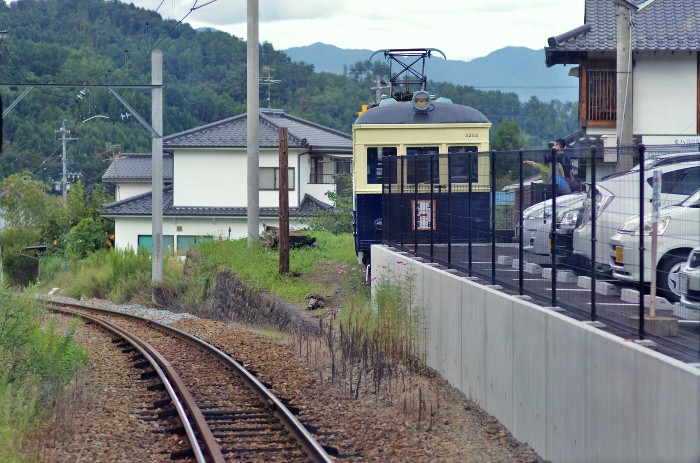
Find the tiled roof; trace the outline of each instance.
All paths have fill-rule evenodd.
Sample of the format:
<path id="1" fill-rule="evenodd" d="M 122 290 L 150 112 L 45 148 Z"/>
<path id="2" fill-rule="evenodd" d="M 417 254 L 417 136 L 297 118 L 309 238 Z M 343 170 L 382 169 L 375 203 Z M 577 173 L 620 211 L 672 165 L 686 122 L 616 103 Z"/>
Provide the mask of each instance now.
<path id="1" fill-rule="evenodd" d="M 152 172 L 151 154 L 122 154 L 116 156 L 102 177 L 103 181 L 107 182 L 130 181 L 150 181 Z M 172 182 L 173 178 L 173 158 L 171 154 L 163 153 L 163 180 L 167 182 Z"/>
<path id="2" fill-rule="evenodd" d="M 286 114 L 284 110 L 268 109 L 260 109 L 260 147 L 279 147 L 279 127 L 288 127 L 289 138 L 288 145 L 291 148 L 309 148 L 313 151 L 323 151 L 346 152 L 351 155 L 352 147 L 352 140 L 350 135 Z M 207 147 L 214 148 L 241 148 L 247 146 L 247 116 L 243 114 L 165 137 L 163 141 L 164 147 L 169 148 Z"/>
<path id="3" fill-rule="evenodd" d="M 210 217 L 214 216 L 221 217 L 247 217 L 247 208 L 243 207 L 179 207 L 173 206 L 173 185 L 163 187 L 163 216 L 174 217 Z M 152 198 L 151 191 L 143 194 L 105 205 L 100 214 L 107 217 L 120 216 L 151 216 L 152 210 Z M 316 208 L 327 209 L 331 206 L 311 196 L 306 193 L 299 207 L 291 207 L 288 214 L 292 217 L 313 216 L 316 212 Z M 278 208 L 268 208 L 260 207 L 259 212 L 259 217 L 278 217 Z"/>
<path id="4" fill-rule="evenodd" d="M 659 0 L 643 11 L 632 15 L 633 24 L 632 35 L 632 47 L 634 51 L 700 51 L 700 0 Z M 617 3 L 613 0 L 585 0 L 585 10 L 584 25 L 558 36 L 549 38 L 548 45 L 545 49 L 548 65 L 577 62 L 572 58 L 583 52 L 598 51 L 615 51 L 617 47 Z M 640 5 L 645 0 L 630 0 L 631 4 Z"/>

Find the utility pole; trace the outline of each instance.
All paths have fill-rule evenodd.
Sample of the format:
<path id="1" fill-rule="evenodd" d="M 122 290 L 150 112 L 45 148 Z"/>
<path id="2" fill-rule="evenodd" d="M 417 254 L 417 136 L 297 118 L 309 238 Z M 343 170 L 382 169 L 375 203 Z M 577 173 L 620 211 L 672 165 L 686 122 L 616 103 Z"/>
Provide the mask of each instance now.
<path id="1" fill-rule="evenodd" d="M 370 88 L 374 90 L 375 90 L 375 104 L 379 104 L 380 103 L 382 98 L 381 90 L 389 88 L 389 86 L 387 85 L 383 85 L 381 84 L 386 84 L 379 76 L 375 76 L 375 87 Z"/>
<path id="2" fill-rule="evenodd" d="M 258 0 L 247 0 L 247 219 L 248 245 L 259 241 L 260 228 L 259 223 L 259 117 L 259 71 L 258 8 L 259 4 Z"/>
<path id="3" fill-rule="evenodd" d="M 68 138 L 65 136 L 71 133 L 66 129 L 65 125 L 66 121 L 64 118 L 61 128 L 55 131 L 57 133 L 61 133 L 62 147 L 62 180 L 61 185 L 63 202 L 66 203 L 67 201 L 67 161 L 66 142 L 72 140 L 77 140 L 77 138 Z"/>
<path id="4" fill-rule="evenodd" d="M 618 152 L 617 167 L 618 172 L 626 171 L 632 168 L 633 162 L 631 152 L 621 155 L 620 147 L 633 145 L 633 102 L 632 85 L 633 81 L 632 42 L 633 16 L 645 10 L 658 0 L 648 0 L 637 6 L 626 0 L 613 0 L 617 5 L 617 59 L 616 64 L 617 80 L 616 131 Z"/>
<path id="5" fill-rule="evenodd" d="M 152 72 L 152 125 L 154 132 L 152 136 L 152 262 L 152 281 L 157 282 L 163 279 L 163 257 L 162 246 L 163 238 L 162 234 L 163 224 L 163 119 L 162 111 L 163 105 L 163 91 L 162 86 L 163 82 L 162 65 L 162 51 L 153 49 L 151 53 Z"/>
<path id="6" fill-rule="evenodd" d="M 278 235 L 279 239 L 278 243 L 279 249 L 279 274 L 289 274 L 289 202 L 288 191 L 288 128 L 280 126 L 279 131 L 279 231 Z"/>

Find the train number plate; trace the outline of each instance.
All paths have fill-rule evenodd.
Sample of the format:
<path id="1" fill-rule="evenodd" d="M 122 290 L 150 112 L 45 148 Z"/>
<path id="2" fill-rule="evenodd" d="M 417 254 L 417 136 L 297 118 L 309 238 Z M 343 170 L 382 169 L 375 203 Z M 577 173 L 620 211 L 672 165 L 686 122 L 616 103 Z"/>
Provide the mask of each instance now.
<path id="1" fill-rule="evenodd" d="M 623 263 L 624 259 L 624 248 L 621 246 L 615 246 L 615 259 L 616 263 Z"/>

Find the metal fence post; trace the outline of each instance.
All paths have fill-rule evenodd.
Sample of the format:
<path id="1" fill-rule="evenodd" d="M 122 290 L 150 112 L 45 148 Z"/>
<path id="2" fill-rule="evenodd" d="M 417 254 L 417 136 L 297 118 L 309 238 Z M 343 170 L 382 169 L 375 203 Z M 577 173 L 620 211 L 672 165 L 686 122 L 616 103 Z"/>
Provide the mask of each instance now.
<path id="1" fill-rule="evenodd" d="M 404 194 L 405 184 L 404 180 L 405 176 L 405 155 L 399 158 L 397 155 L 397 162 L 401 161 L 400 162 L 401 169 L 400 192 L 400 223 L 399 236 L 400 248 L 402 252 L 404 249 L 404 230 L 405 226 L 404 222 L 405 210 L 405 201 Z"/>
<path id="2" fill-rule="evenodd" d="M 470 151 L 467 156 L 468 166 L 468 193 L 469 191 L 467 202 L 467 213 L 468 221 L 467 219 L 468 227 L 467 233 L 468 239 L 468 274 L 471 278 L 472 274 L 472 227 L 472 188 L 473 184 L 472 177 L 472 154 Z M 478 161 L 478 152 L 477 154 L 477 163 Z"/>
<path id="3" fill-rule="evenodd" d="M 496 184 L 495 161 L 496 150 L 492 150 L 490 157 L 490 176 L 491 208 L 491 281 L 495 286 L 496 278 L 496 200 Z"/>
<path id="4" fill-rule="evenodd" d="M 596 208 L 597 191 L 596 186 L 596 149 L 594 146 L 591 150 L 591 175 L 592 179 L 590 195 L 591 201 L 591 260 L 590 264 L 591 278 L 591 320 L 595 322 L 597 317 L 596 308 L 596 288 L 597 282 L 595 266 L 596 258 L 596 217 L 597 213 Z"/>
<path id="5" fill-rule="evenodd" d="M 522 262 L 524 258 L 524 252 L 523 248 L 524 244 L 524 216 L 523 212 L 524 202 L 524 166 L 523 161 L 524 153 L 522 149 L 518 150 L 519 178 L 519 187 L 520 191 L 518 209 L 519 207 L 519 215 L 518 222 L 519 232 L 518 236 L 519 240 L 519 249 L 518 254 L 519 258 L 518 279 L 519 293 L 520 295 L 524 294 L 524 275 Z"/>
<path id="6" fill-rule="evenodd" d="M 639 332 L 638 334 L 640 339 L 644 339 L 645 335 L 644 304 L 644 252 L 645 248 L 644 244 L 645 236 L 644 230 L 645 196 L 645 172 L 643 159 L 644 153 L 643 147 L 640 151 L 639 187 L 639 196 L 640 200 L 639 205 L 640 229 L 639 238 L 640 236 L 639 247 L 639 266 L 640 270 L 639 291 Z"/>
<path id="7" fill-rule="evenodd" d="M 551 281 L 552 295 L 551 302 L 552 306 L 557 306 L 557 277 L 556 273 L 557 269 L 556 262 L 556 218 L 557 212 L 556 208 L 557 190 L 557 182 L 558 168 L 557 151 L 553 148 L 550 153 L 550 159 L 552 174 L 552 182 L 551 187 L 552 203 L 551 226 L 550 239 L 551 245 L 550 255 L 551 265 Z"/>
<path id="8" fill-rule="evenodd" d="M 452 254 L 452 207 L 451 203 L 452 193 L 452 154 L 448 152 L 448 186 L 447 184 L 448 192 L 447 200 L 448 216 L 448 221 L 447 240 L 448 240 L 447 247 L 447 263 L 448 268 L 452 268 L 451 262 Z"/>
<path id="9" fill-rule="evenodd" d="M 419 218 L 418 195 L 418 154 L 412 156 L 413 162 L 414 187 L 413 214 L 412 221 L 413 219 L 414 243 L 414 251 L 413 249 L 414 256 L 417 256 L 418 248 L 418 238 Z"/>
<path id="10" fill-rule="evenodd" d="M 433 161 L 439 159 L 437 154 L 430 154 L 430 176 L 431 180 L 430 187 L 430 218 L 429 222 L 430 234 L 430 260 L 432 263 L 433 259 L 434 238 L 433 231 L 435 227 L 436 212 L 436 208 L 434 202 L 434 176 Z"/>

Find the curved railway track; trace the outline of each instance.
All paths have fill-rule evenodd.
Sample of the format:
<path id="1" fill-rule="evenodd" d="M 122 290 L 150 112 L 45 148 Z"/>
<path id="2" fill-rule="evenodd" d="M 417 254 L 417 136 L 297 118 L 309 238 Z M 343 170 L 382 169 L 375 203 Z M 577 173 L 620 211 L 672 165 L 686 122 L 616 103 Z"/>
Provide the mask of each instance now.
<path id="1" fill-rule="evenodd" d="M 53 311 L 79 316 L 91 323 L 97 324 L 114 336 L 113 341 L 126 353 L 134 352 L 132 359 L 137 367 L 148 370 L 141 377 L 158 377 L 169 398 L 156 405 L 167 408 L 159 413 L 160 417 L 176 416 L 179 423 L 178 433 L 185 435 L 191 449 L 172 456 L 189 457 L 198 462 L 250 461 L 325 462 L 333 461 L 326 451 L 303 426 L 281 400 L 272 395 L 265 385 L 239 363 L 215 347 L 178 329 L 136 316 L 75 304 L 67 304 L 45 301 L 46 305 Z"/>

